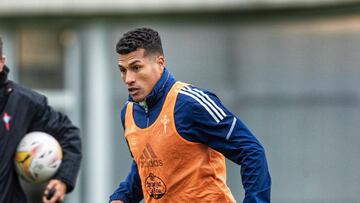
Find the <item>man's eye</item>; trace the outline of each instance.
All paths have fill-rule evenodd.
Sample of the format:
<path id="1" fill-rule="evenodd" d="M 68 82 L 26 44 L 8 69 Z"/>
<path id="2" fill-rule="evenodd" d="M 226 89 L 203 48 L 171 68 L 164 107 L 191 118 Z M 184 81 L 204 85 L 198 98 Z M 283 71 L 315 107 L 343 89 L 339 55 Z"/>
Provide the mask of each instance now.
<path id="1" fill-rule="evenodd" d="M 126 71 L 126 69 L 120 69 L 121 74 L 122 73 L 125 73 Z"/>
<path id="2" fill-rule="evenodd" d="M 133 70 L 138 71 L 140 68 L 140 66 L 135 66 L 134 65 Z"/>

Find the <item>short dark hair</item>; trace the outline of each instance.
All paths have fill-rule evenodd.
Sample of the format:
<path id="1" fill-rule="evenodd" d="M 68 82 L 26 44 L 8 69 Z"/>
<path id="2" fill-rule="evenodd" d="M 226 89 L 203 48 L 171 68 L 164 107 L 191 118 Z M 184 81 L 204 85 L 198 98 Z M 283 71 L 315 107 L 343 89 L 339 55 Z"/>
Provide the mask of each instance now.
<path id="1" fill-rule="evenodd" d="M 136 28 L 136 29 L 129 31 L 123 35 L 121 39 L 118 42 L 116 46 L 116 52 L 119 54 L 127 54 L 136 50 L 142 48 L 145 50 L 145 55 L 152 53 L 150 54 L 157 53 L 163 55 L 162 43 L 161 42 L 160 36 L 158 32 L 150 28 Z"/>
<path id="2" fill-rule="evenodd" d="M 1 36 L 0 37 L 0 57 L 4 56 L 3 55 L 3 42 Z"/>

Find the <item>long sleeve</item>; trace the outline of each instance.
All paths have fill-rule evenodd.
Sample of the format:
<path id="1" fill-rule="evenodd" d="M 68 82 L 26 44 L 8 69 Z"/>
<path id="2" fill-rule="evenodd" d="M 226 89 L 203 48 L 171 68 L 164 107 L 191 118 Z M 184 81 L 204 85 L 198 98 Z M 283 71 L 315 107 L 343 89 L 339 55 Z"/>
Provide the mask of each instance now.
<path id="1" fill-rule="evenodd" d="M 143 198 L 143 196 L 140 179 L 135 161 L 133 161 L 130 172 L 124 181 L 120 183 L 119 187 L 118 187 L 110 197 L 109 203 L 110 202 L 114 200 L 121 200 L 126 203 L 136 203 L 140 202 Z"/>
<path id="2" fill-rule="evenodd" d="M 244 203 L 263 203 L 270 202 L 271 179 L 268 170 L 267 162 L 264 149 L 260 143 L 253 134 L 240 119 L 233 115 L 228 109 L 224 107 L 220 100 L 214 94 L 202 89 L 192 87 L 188 87 L 180 92 L 175 109 L 175 119 L 177 129 L 180 135 L 189 141 L 196 142 L 200 142 L 220 152 L 227 158 L 241 166 L 240 172 L 245 193 Z"/>
<path id="3" fill-rule="evenodd" d="M 81 151 L 81 140 L 79 134 L 79 129 L 74 126 L 67 116 L 61 113 L 56 111 L 51 107 L 49 106 L 45 97 L 43 97 L 42 102 L 37 103 L 35 107 L 37 112 L 33 118 L 30 127 L 28 131 L 43 131 L 53 136 L 57 139 L 61 146 L 63 151 L 63 158 L 62 162 L 58 171 L 53 178 L 62 180 L 67 186 L 67 192 L 71 192 L 75 186 L 78 173 L 80 168 L 80 164 L 82 156 Z"/>
<path id="4" fill-rule="evenodd" d="M 121 200 L 126 203 L 136 203 L 140 202 L 143 198 L 143 196 L 140 177 L 138 173 L 136 161 L 133 161 L 130 171 L 128 175 L 123 182 L 121 182 L 117 189 L 114 192 L 110 197 L 109 203 L 110 202 L 114 200 Z M 125 104 L 122 108 L 121 114 L 120 116 L 122 124 L 125 130 L 125 116 L 127 103 L 125 103 Z M 130 154 L 131 152 L 129 148 Z"/>

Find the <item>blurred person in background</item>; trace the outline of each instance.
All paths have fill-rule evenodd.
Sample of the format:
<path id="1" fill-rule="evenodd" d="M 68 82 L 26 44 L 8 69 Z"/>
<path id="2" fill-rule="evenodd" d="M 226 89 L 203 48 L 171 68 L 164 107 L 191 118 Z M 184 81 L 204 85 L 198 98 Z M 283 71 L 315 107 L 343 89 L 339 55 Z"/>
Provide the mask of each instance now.
<path id="1" fill-rule="evenodd" d="M 129 98 L 121 112 L 121 120 L 125 130 L 125 135 L 133 160 L 130 172 L 126 178 L 119 186 L 110 197 L 109 203 L 127 203 L 140 202 L 143 198 L 147 203 L 154 202 L 222 202 L 236 202 L 226 183 L 226 174 L 225 157 L 241 166 L 242 183 L 245 190 L 244 203 L 261 203 L 270 202 L 271 181 L 264 149 L 252 133 L 241 120 L 227 109 L 216 95 L 209 91 L 176 80 L 165 66 L 165 60 L 160 37 L 157 31 L 149 28 L 137 28 L 124 34 L 116 46 L 116 51 L 119 55 L 118 64 L 122 79 L 129 92 Z"/>
<path id="2" fill-rule="evenodd" d="M 40 131 L 45 132 L 51 135 L 60 143 L 63 153 L 63 158 L 60 167 L 54 177 L 48 183 L 44 192 L 43 203 L 55 203 L 63 200 L 66 193 L 70 192 L 74 189 L 81 162 L 81 142 L 79 134 L 79 129 L 73 125 L 66 115 L 56 111 L 48 105 L 46 97 L 19 85 L 8 79 L 9 68 L 5 64 L 5 58 L 3 55 L 3 43 L 0 36 L 0 114 L 1 118 L 0 125 L 0 192 L 0 203 L 27 203 L 25 194 L 20 184 L 14 165 L 14 156 L 18 145 L 21 139 L 28 133 L 34 131 Z M 46 197 L 51 189 L 57 190 L 49 200 Z"/>

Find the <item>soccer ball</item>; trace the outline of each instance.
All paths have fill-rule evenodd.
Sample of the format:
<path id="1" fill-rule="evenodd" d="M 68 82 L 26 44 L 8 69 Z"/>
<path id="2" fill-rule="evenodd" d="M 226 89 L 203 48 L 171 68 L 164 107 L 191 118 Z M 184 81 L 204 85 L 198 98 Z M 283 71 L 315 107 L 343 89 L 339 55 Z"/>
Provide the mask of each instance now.
<path id="1" fill-rule="evenodd" d="M 24 179 L 28 182 L 33 183 L 39 183 L 44 182 L 50 179 L 57 171 L 61 163 L 62 159 L 62 151 L 61 147 L 55 138 L 48 134 L 43 132 L 30 132 L 23 137 L 18 146 L 16 151 L 15 158 L 15 167 L 18 174 Z"/>

